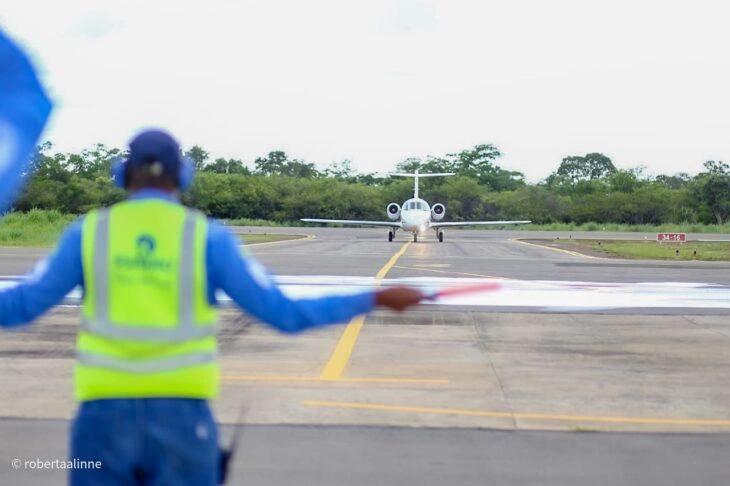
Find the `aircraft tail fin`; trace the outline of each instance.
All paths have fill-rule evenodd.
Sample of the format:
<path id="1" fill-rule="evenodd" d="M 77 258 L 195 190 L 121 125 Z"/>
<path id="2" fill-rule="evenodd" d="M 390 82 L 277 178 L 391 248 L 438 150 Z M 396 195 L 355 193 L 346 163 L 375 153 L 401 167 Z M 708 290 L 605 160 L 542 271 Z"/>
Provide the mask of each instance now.
<path id="1" fill-rule="evenodd" d="M 454 173 L 430 173 L 420 174 L 417 168 L 414 173 L 388 173 L 387 176 L 410 177 L 414 177 L 414 198 L 418 198 L 418 183 L 419 177 L 427 177 L 446 176 L 457 175 Z"/>

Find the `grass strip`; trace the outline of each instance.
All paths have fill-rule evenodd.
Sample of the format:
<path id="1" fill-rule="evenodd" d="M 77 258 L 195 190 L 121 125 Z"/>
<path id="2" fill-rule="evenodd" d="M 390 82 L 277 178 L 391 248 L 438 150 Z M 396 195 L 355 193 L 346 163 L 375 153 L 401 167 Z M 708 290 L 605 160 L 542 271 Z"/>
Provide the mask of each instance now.
<path id="1" fill-rule="evenodd" d="M 27 213 L 12 212 L 4 214 L 0 220 L 0 246 L 33 247 L 45 247 L 54 245 L 65 228 L 78 217 L 53 210 L 33 210 Z"/>
<path id="2" fill-rule="evenodd" d="M 238 234 L 239 238 L 243 241 L 244 244 L 256 244 L 274 242 L 279 241 L 283 241 L 294 240 L 303 238 L 302 235 L 269 234 L 259 234 L 252 233 L 248 234 Z"/>
<path id="3" fill-rule="evenodd" d="M 528 240 L 550 246 L 584 253 L 595 256 L 601 256 L 630 259 L 665 260 L 679 260 L 684 261 L 688 260 L 711 261 L 730 261 L 730 242 L 707 242 L 691 241 L 684 243 L 659 243 L 653 240 L 617 240 L 579 239 L 534 240 Z"/>

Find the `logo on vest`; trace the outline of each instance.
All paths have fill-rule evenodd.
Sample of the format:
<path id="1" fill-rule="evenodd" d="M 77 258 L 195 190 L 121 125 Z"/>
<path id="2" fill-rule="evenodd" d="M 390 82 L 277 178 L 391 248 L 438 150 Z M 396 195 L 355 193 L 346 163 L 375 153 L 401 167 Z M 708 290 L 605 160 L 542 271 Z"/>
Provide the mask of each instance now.
<path id="1" fill-rule="evenodd" d="M 153 237 L 149 235 L 141 235 L 137 240 L 136 245 L 137 243 L 138 254 L 144 256 L 149 256 L 154 252 L 156 247 L 156 243 Z"/>
<path id="2" fill-rule="evenodd" d="M 137 251 L 135 256 L 120 255 L 115 258 L 115 263 L 120 266 L 129 269 L 133 269 L 156 270 L 167 271 L 171 269 L 172 265 L 170 260 L 159 258 L 155 256 L 157 244 L 155 239 L 151 235 L 143 234 L 136 238 L 136 247 Z"/>

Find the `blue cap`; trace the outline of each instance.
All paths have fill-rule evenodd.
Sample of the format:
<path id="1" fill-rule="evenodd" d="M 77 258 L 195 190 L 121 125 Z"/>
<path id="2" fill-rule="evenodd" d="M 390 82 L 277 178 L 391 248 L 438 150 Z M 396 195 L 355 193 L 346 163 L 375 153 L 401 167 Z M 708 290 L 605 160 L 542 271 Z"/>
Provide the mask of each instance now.
<path id="1" fill-rule="evenodd" d="M 180 170 L 182 162 L 179 143 L 169 134 L 161 130 L 147 130 L 135 136 L 129 144 L 129 155 L 127 161 L 131 167 L 140 167 L 147 164 L 158 162 L 162 165 L 163 173 L 170 174 L 177 174 Z"/>

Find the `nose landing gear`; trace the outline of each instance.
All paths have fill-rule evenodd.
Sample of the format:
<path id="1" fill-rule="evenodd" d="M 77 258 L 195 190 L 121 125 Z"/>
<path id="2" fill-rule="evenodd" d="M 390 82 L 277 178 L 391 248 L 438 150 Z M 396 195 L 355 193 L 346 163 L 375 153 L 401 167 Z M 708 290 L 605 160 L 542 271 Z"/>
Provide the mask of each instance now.
<path id="1" fill-rule="evenodd" d="M 413 241 L 414 243 L 418 241 L 418 237 L 417 233 L 414 233 L 413 237 Z"/>
<path id="2" fill-rule="evenodd" d="M 388 236 L 388 241 L 391 242 L 392 242 L 394 237 L 394 233 L 393 231 L 389 231 Z"/>
<path id="3" fill-rule="evenodd" d="M 443 231 L 439 231 L 438 234 L 438 240 L 440 243 L 444 241 L 443 240 L 444 236 Z"/>

